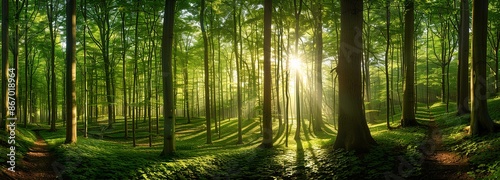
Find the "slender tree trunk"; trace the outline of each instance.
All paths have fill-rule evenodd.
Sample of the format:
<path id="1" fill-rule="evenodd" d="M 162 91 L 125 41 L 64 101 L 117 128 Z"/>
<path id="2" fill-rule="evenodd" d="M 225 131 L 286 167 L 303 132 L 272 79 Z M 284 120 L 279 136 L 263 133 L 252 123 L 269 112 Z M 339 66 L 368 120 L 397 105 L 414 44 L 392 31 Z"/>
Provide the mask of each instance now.
<path id="1" fill-rule="evenodd" d="M 238 139 L 237 144 L 241 144 L 243 143 L 242 138 L 242 104 L 241 81 L 240 73 L 241 65 L 241 60 L 239 59 L 238 46 L 237 30 L 236 25 L 237 21 L 236 16 L 236 0 L 233 0 L 233 14 L 232 12 L 234 24 L 233 25 L 233 45 L 235 57 L 236 64 L 237 92 L 237 108 L 238 128 Z"/>
<path id="2" fill-rule="evenodd" d="M 87 60 L 86 33 L 87 26 L 86 21 L 87 23 L 87 17 L 86 0 L 83 0 L 82 3 L 83 16 L 84 20 L 83 37 L 83 50 L 84 70 L 83 74 L 84 82 L 84 128 L 84 137 L 88 137 L 88 96 L 87 77 Z"/>
<path id="3" fill-rule="evenodd" d="M 30 107 L 31 107 L 29 103 L 30 99 L 30 92 L 28 76 L 28 72 L 30 68 L 29 64 L 30 64 L 29 60 L 29 56 L 28 51 L 29 53 L 28 46 L 28 37 L 27 35 L 29 30 L 28 29 L 28 7 L 29 2 L 27 0 L 26 2 L 25 13 L 24 15 L 26 23 L 25 24 L 24 46 L 25 58 L 25 81 L 26 79 L 25 86 L 25 90 L 24 109 L 24 128 L 27 128 L 27 123 L 31 122 L 30 121 L 31 112 Z"/>
<path id="4" fill-rule="evenodd" d="M 127 99 L 127 94 L 126 73 L 126 57 L 127 43 L 125 31 L 125 12 L 121 11 L 123 12 L 120 12 L 122 23 L 122 50 L 122 54 L 121 52 L 122 58 L 122 71 L 123 75 L 122 79 L 123 87 L 123 106 L 124 126 L 124 132 L 125 130 L 124 137 L 128 139 L 128 121 L 127 112 L 128 108 Z"/>
<path id="5" fill-rule="evenodd" d="M 427 22 L 426 37 L 426 93 L 427 107 L 428 111 L 430 107 L 429 88 L 430 84 L 429 83 L 429 54 L 428 56 L 429 48 L 429 37 L 430 25 L 430 21 L 428 18 Z"/>
<path id="6" fill-rule="evenodd" d="M 139 43 L 138 38 L 138 34 L 139 28 L 138 30 L 139 19 L 139 15 L 140 11 L 138 10 L 136 13 L 135 21 L 135 25 L 134 44 L 135 42 L 134 51 L 134 65 L 133 76 L 132 103 L 134 104 L 136 103 L 137 91 L 136 87 L 137 85 L 137 79 L 138 79 L 137 75 L 138 53 L 138 49 Z M 132 106 L 132 131 L 133 145 L 135 148 L 136 144 L 136 121 L 137 105 Z M 140 1 L 137 1 L 137 7 L 140 7 Z M 165 118 L 165 113 L 164 116 L 164 120 L 166 123 Z"/>
<path id="7" fill-rule="evenodd" d="M 322 74 L 323 52 L 323 42 L 322 33 L 323 29 L 322 14 L 322 5 L 321 0 L 316 1 L 317 5 L 317 13 L 316 42 L 316 57 L 315 68 L 316 72 L 315 81 L 316 85 L 315 100 L 314 104 L 316 105 L 315 110 L 315 119 L 314 132 L 318 132 L 322 131 L 322 127 L 324 126 L 323 122 L 322 113 L 322 104 L 323 106 L 322 99 L 323 93 L 322 78 Z"/>
<path id="8" fill-rule="evenodd" d="M 54 11 L 54 6 L 53 1 L 51 1 L 48 6 L 47 14 L 49 25 L 50 40 L 51 44 L 50 57 L 50 62 L 51 66 L 50 70 L 51 76 L 51 115 L 50 122 L 51 128 L 50 127 L 51 132 L 56 130 L 57 110 L 57 87 L 56 83 L 55 66 L 55 43 L 57 34 L 56 29 L 53 24 L 54 20 L 57 16 Z"/>
<path id="9" fill-rule="evenodd" d="M 201 0 L 200 20 L 200 24 L 203 38 L 204 48 L 204 73 L 205 89 L 204 87 L 205 95 L 205 111 L 206 125 L 207 139 L 206 143 L 209 144 L 213 143 L 212 142 L 211 137 L 211 126 L 210 119 L 211 121 L 210 92 L 209 86 L 210 86 L 209 78 L 210 80 L 209 73 L 209 68 L 208 45 L 208 41 L 207 34 L 206 34 L 204 21 L 205 15 L 205 0 Z"/>
<path id="10" fill-rule="evenodd" d="M 390 8 L 389 10 L 390 4 L 390 0 L 387 0 L 386 3 L 386 41 L 385 60 L 385 70 L 386 90 L 386 121 L 387 127 L 390 131 L 391 128 L 389 120 L 390 116 L 391 116 L 390 111 L 390 94 L 389 83 L 390 83 L 389 78 L 388 62 L 389 56 L 389 51 L 391 39 L 390 30 Z"/>
<path id="11" fill-rule="evenodd" d="M 296 127 L 296 131 L 294 139 L 298 141 L 299 139 L 300 141 L 301 121 L 301 117 L 300 90 L 300 81 L 299 69 L 295 69 L 296 79 L 295 85 L 296 85 L 295 89 L 296 97 L 296 120 L 297 122 Z M 294 0 L 295 18 L 295 50 L 294 55 L 295 53 L 295 58 L 299 58 L 298 51 L 298 44 L 300 32 L 300 24 L 299 20 L 301 12 L 303 1 L 304 0 L 299 0 L 299 4 L 297 8 L 297 0 Z"/>
<path id="12" fill-rule="evenodd" d="M 8 0 L 2 0 L 2 97 L 3 95 L 2 103 L 2 107 L 1 127 L 6 131 L 8 131 L 7 123 L 7 119 L 5 119 L 9 116 L 7 115 L 8 109 L 8 97 L 7 78 L 9 77 L 8 72 L 9 68 L 8 51 L 9 42 L 8 44 L 9 36 L 8 32 L 9 20 L 9 5 Z"/>

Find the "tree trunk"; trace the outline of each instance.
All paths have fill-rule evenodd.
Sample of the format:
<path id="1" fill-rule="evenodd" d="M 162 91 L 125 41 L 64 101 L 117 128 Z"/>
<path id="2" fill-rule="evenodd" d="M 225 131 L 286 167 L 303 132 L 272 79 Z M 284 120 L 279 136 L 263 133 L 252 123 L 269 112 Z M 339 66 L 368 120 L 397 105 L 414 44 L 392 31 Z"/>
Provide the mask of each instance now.
<path id="1" fill-rule="evenodd" d="M 296 130 L 294 139 L 298 141 L 300 140 L 301 122 L 301 117 L 300 90 L 300 80 L 299 69 L 296 68 L 295 70 L 296 78 L 295 76 L 296 83 L 295 81 L 296 88 L 295 86 L 296 102 Z M 299 58 L 298 51 L 298 44 L 300 32 L 300 17 L 303 1 L 304 0 L 300 0 L 297 8 L 297 0 L 294 0 L 295 16 L 295 50 L 294 55 L 295 53 L 295 58 Z"/>
<path id="2" fill-rule="evenodd" d="M 272 128 L 271 99 L 272 86 L 271 65 L 271 33 L 272 5 L 272 0 L 265 0 L 264 3 L 264 92 L 263 115 L 263 136 L 262 147 L 269 148 L 273 147 L 273 141 L 272 136 L 273 132 Z"/>
<path id="3" fill-rule="evenodd" d="M 317 5 L 317 10 L 316 14 L 317 18 L 316 37 L 316 57 L 315 68 L 316 72 L 315 81 L 315 86 L 316 90 L 315 95 L 315 100 L 314 104 L 316 105 L 314 114 L 315 114 L 314 132 L 321 132 L 323 127 L 322 108 L 323 103 L 322 102 L 323 91 L 322 80 L 322 73 L 323 51 L 323 42 L 322 33 L 323 29 L 322 14 L 322 5 L 321 0 L 316 1 Z"/>
<path id="4" fill-rule="evenodd" d="M 339 115 L 338 119 L 339 125 L 338 135 L 334 144 L 335 149 L 355 150 L 358 152 L 365 152 L 369 150 L 372 145 L 376 144 L 370 133 L 367 125 L 363 108 L 361 73 L 362 47 L 363 4 L 361 0 L 341 0 L 341 39 L 339 61 L 337 69 L 339 84 Z"/>
<path id="5" fill-rule="evenodd" d="M 7 82 L 9 66 L 8 54 L 8 50 L 9 42 L 8 44 L 9 36 L 8 32 L 9 18 L 9 13 L 8 0 L 2 0 L 2 97 L 3 95 L 2 103 L 2 107 L 1 128 L 5 130 L 6 131 L 8 131 L 7 122 L 8 104 L 8 93 Z"/>
<path id="6" fill-rule="evenodd" d="M 401 124 L 404 127 L 414 126 L 418 124 L 415 118 L 415 113 L 414 108 L 415 104 L 414 85 L 414 66 L 415 68 L 414 59 L 414 23 L 414 4 L 413 0 L 405 0 L 405 34 L 404 49 L 404 53 L 405 79 L 403 99 L 403 104 Z"/>
<path id="7" fill-rule="evenodd" d="M 83 37 L 83 50 L 84 70 L 83 74 L 84 82 L 84 126 L 84 132 L 83 136 L 88 138 L 88 96 L 87 77 L 87 60 L 86 55 L 87 57 L 86 44 L 86 39 L 87 17 L 86 0 L 83 0 L 82 3 L 83 16 L 84 20 Z"/>
<path id="8" fill-rule="evenodd" d="M 237 92 L 237 109 L 238 129 L 238 139 L 237 144 L 242 144 L 242 115 L 242 103 L 241 84 L 241 80 L 240 73 L 241 65 L 239 57 L 238 48 L 237 28 L 236 23 L 237 23 L 236 12 L 236 0 L 233 0 L 233 14 L 232 12 L 233 18 L 233 45 L 235 57 L 236 64 Z"/>
<path id="9" fill-rule="evenodd" d="M 391 116 L 390 111 L 390 95 L 389 82 L 390 84 L 389 77 L 389 72 L 388 67 L 389 69 L 388 63 L 389 55 L 389 51 L 391 39 L 390 32 L 390 9 L 389 11 L 390 4 L 390 0 L 387 0 L 386 3 L 386 40 L 385 59 L 385 70 L 386 90 L 386 124 L 388 129 L 390 130 L 391 128 L 389 120 L 390 116 Z"/>
<path id="10" fill-rule="evenodd" d="M 138 54 L 138 48 L 139 44 L 138 39 L 138 34 L 139 28 L 138 30 L 139 19 L 139 15 L 140 11 L 136 12 L 135 22 L 135 26 L 134 43 L 135 43 L 134 50 L 134 65 L 133 76 L 132 103 L 135 104 L 136 102 L 137 92 L 136 85 L 137 87 L 137 82 L 138 76 L 137 78 Z M 132 129 L 133 147 L 137 146 L 136 145 L 136 117 L 137 105 L 132 106 Z M 137 7 L 141 6 L 140 5 L 140 1 L 137 1 Z M 167 143 L 164 143 L 164 149 L 165 147 Z M 166 129 L 164 129 L 164 132 L 166 132 Z M 164 64 L 163 61 L 162 64 Z M 165 107 L 164 110 L 165 112 Z M 165 118 L 165 113 L 164 116 Z"/>
<path id="11" fill-rule="evenodd" d="M 76 91 L 75 87 L 76 81 L 76 0 L 67 0 L 66 13 L 66 36 L 67 34 L 66 43 L 66 106 L 66 137 L 65 144 L 76 143 L 77 139 L 77 119 L 76 96 Z"/>
<path id="12" fill-rule="evenodd" d="M 53 25 L 54 20 L 57 16 L 54 11 L 54 5 L 52 0 L 48 5 L 47 10 L 47 14 L 49 26 L 50 40 L 51 45 L 50 50 L 50 59 L 51 87 L 51 114 L 50 123 L 51 127 L 50 130 L 53 131 L 57 130 L 56 129 L 57 111 L 57 87 L 56 83 L 55 66 L 55 43 L 57 34 L 58 33 L 53 31 L 57 31 L 56 27 Z"/>
<path id="13" fill-rule="evenodd" d="M 490 117 L 488 112 L 487 101 L 488 96 L 487 93 L 486 67 L 487 49 L 487 34 L 488 0 L 473 0 L 473 18 L 472 31 L 473 35 L 472 54 L 471 91 L 471 110 L 470 133 L 474 136 L 489 134 L 495 131 L 495 124 Z"/>
<path id="14" fill-rule="evenodd" d="M 28 16 L 28 1 L 26 1 L 25 13 L 24 16 L 26 21 L 25 26 L 25 34 L 24 38 L 25 52 L 25 81 L 26 79 L 25 86 L 25 90 L 24 109 L 24 128 L 27 128 L 27 123 L 31 122 L 30 121 L 31 111 L 30 107 L 32 106 L 29 103 L 30 99 L 30 95 L 29 80 L 28 73 L 30 68 L 29 64 L 30 64 L 29 60 L 28 47 L 28 37 L 27 35 L 29 30 L 28 29 L 28 23 L 29 25 Z"/>
<path id="15" fill-rule="evenodd" d="M 122 58 L 122 70 L 123 78 L 122 76 L 123 90 L 123 106 L 124 126 L 124 137 L 128 139 L 128 116 L 127 111 L 128 107 L 127 100 L 127 93 L 126 74 L 126 56 L 127 42 L 125 32 L 125 12 L 121 11 L 123 12 L 120 12 L 122 23 L 121 31 L 122 37 L 122 54 L 121 52 Z"/>
<path id="16" fill-rule="evenodd" d="M 201 0 L 200 20 L 200 24 L 203 38 L 204 50 L 204 77 L 205 85 L 204 89 L 205 93 L 205 111 L 207 140 L 206 141 L 207 145 L 212 143 L 211 136 L 211 125 L 210 121 L 211 117 L 210 96 L 210 92 L 209 88 L 210 84 L 209 79 L 210 79 L 209 74 L 209 69 L 208 44 L 208 40 L 206 32 L 204 23 L 205 13 L 205 0 Z"/>
<path id="17" fill-rule="evenodd" d="M 165 16 L 163 24 L 162 51 L 161 55 L 162 59 L 162 68 L 163 76 L 162 74 L 163 88 L 163 102 L 164 106 L 163 110 L 164 118 L 164 144 L 163 148 L 162 155 L 169 155 L 175 153 L 175 122 L 174 95 L 174 89 L 172 69 L 172 52 L 174 23 L 175 9 L 175 0 L 166 0 L 165 10 L 164 11 L 166 16 Z"/>

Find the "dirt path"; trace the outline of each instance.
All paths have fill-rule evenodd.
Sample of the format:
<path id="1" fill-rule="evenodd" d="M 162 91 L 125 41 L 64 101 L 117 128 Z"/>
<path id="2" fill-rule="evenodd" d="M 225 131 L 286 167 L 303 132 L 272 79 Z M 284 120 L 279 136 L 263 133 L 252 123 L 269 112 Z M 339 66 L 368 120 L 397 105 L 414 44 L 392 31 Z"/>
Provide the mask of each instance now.
<path id="1" fill-rule="evenodd" d="M 16 166 L 16 172 L 11 172 L 9 171 L 5 173 L 10 177 L 6 178 L 20 180 L 27 179 L 25 180 L 32 179 L 56 179 L 56 174 L 52 168 L 52 164 L 55 160 L 55 156 L 50 152 L 46 141 L 40 136 L 39 131 L 35 131 L 37 139 L 33 146 L 30 150 L 24 157 L 19 166 Z"/>
<path id="2" fill-rule="evenodd" d="M 430 134 L 428 136 L 428 143 L 430 146 L 425 148 L 424 155 L 426 156 L 424 161 L 422 165 L 422 175 L 420 179 L 441 179 L 464 180 L 474 179 L 466 174 L 470 169 L 468 162 L 468 158 L 460 155 L 456 153 L 450 151 L 443 147 L 442 136 L 438 127 L 434 120 L 429 125 L 430 130 Z"/>

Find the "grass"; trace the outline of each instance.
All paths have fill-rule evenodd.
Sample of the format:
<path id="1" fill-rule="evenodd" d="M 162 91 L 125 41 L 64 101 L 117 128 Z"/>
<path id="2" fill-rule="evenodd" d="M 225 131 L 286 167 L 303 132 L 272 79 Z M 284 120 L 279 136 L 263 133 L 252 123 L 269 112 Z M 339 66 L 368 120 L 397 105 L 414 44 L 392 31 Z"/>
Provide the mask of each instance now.
<path id="1" fill-rule="evenodd" d="M 468 174 L 477 179 L 500 179 L 500 133 L 495 133 L 481 137 L 472 137 L 467 134 L 469 123 L 470 115 L 456 116 L 456 111 L 448 113 L 443 113 L 436 117 L 436 121 L 440 127 L 444 142 L 448 149 L 468 157 L 470 165 L 472 166 L 472 170 Z M 497 123 L 500 123 L 500 112 L 498 111 L 500 108 L 500 98 L 499 97 L 488 100 L 488 108 L 490 117 Z M 443 104 L 435 104 L 432 109 L 437 114 L 443 112 L 444 108 L 445 108 Z M 454 105 L 450 107 L 456 107 Z"/>
<path id="2" fill-rule="evenodd" d="M 10 145 L 9 140 L 10 134 L 5 131 L 0 131 L 0 137 L 2 137 L 0 140 L 0 161 L 5 163 L 1 163 L 0 168 L 5 169 L 9 167 L 6 162 L 9 160 L 7 155 L 11 152 L 10 148 L 13 144 L 15 148 L 16 165 L 15 169 L 19 169 L 18 168 L 23 165 L 19 163 L 19 162 L 29 150 L 29 149 L 34 143 L 37 139 L 35 133 L 29 130 L 23 128 L 19 128 L 19 124 L 16 128 L 15 133 L 15 142 L 11 141 L 13 143 L 11 144 Z"/>
<path id="3" fill-rule="evenodd" d="M 124 122 L 119 118 L 112 129 L 103 130 L 106 122 L 91 123 L 89 127 L 89 133 L 94 135 L 89 138 L 83 138 L 80 134 L 77 144 L 69 145 L 63 144 L 65 134 L 64 127 L 58 123 L 58 131 L 54 132 L 44 131 L 39 132 L 58 155 L 58 162 L 64 169 L 61 173 L 65 178 L 78 179 L 199 179 L 225 178 L 236 179 L 246 178 L 267 179 L 273 178 L 312 179 L 332 178 L 337 179 L 380 179 L 389 174 L 404 177 L 417 176 L 421 173 L 417 159 L 421 158 L 416 145 L 424 141 L 427 129 L 419 127 L 393 130 L 389 131 L 385 126 L 385 121 L 370 125 L 371 132 L 378 145 L 374 147 L 370 153 L 361 155 L 353 152 L 331 149 L 336 133 L 335 127 L 327 123 L 324 133 L 314 134 L 309 132 L 307 119 L 302 125 L 302 131 L 301 141 L 293 140 L 295 132 L 295 124 L 291 124 L 288 144 L 285 148 L 285 135 L 275 137 L 275 146 L 271 149 L 262 149 L 257 147 L 261 142 L 259 119 L 253 119 L 243 120 L 243 144 L 237 144 L 237 119 L 226 119 L 221 121 L 221 139 L 214 130 L 212 134 L 212 144 L 206 144 L 205 120 L 201 118 L 194 118 L 189 125 L 183 117 L 177 118 L 176 133 L 176 155 L 168 158 L 158 157 L 162 150 L 162 123 L 160 119 L 160 134 L 156 134 L 153 122 L 152 147 L 149 147 L 148 136 L 148 123 L 140 120 L 138 124 L 137 135 L 137 147 L 132 146 L 131 131 L 128 139 L 124 138 Z M 401 174 L 398 170 L 398 166 L 402 161 L 410 161 L 412 167 Z M 278 120 L 273 123 L 273 132 L 278 132 Z M 83 128 L 80 122 L 79 129 Z"/>
<path id="4" fill-rule="evenodd" d="M 159 156 L 162 150 L 163 140 L 163 122 L 160 118 L 159 134 L 156 133 L 155 121 L 152 125 L 152 133 L 148 132 L 148 123 L 139 119 L 137 130 L 137 147 L 132 147 L 131 121 L 128 125 L 129 129 L 128 138 L 124 138 L 125 134 L 123 119 L 118 118 L 112 129 L 106 129 L 107 122 L 104 118 L 89 124 L 89 138 L 82 137 L 83 122 L 79 121 L 78 143 L 70 145 L 64 144 L 65 131 L 62 124 L 57 124 L 57 131 L 53 132 L 42 130 L 40 132 L 58 158 L 59 175 L 69 179 L 209 179 L 217 178 L 224 179 L 242 179 L 246 178 L 265 179 L 279 178 L 293 179 L 379 179 L 396 176 L 405 178 L 420 175 L 422 155 L 419 151 L 419 147 L 425 140 L 427 128 L 419 127 L 390 130 L 386 128 L 385 119 L 377 119 L 374 124 L 369 125 L 372 136 L 379 143 L 369 153 L 363 154 L 332 149 L 333 143 L 336 137 L 336 130 L 333 125 L 326 122 L 324 132 L 316 134 L 309 132 L 309 120 L 302 121 L 302 127 L 301 140 L 296 142 L 293 138 L 295 133 L 295 120 L 290 120 L 291 123 L 287 148 L 285 144 L 284 129 L 279 130 L 278 120 L 273 121 L 273 130 L 275 134 L 274 149 L 262 149 L 257 147 L 262 141 L 259 118 L 243 120 L 243 144 L 237 144 L 237 119 L 225 119 L 221 121 L 220 130 L 220 140 L 218 132 L 212 131 L 212 144 L 206 144 L 205 120 L 201 118 L 193 118 L 189 125 L 185 119 L 178 117 L 176 127 L 176 155 L 167 158 Z M 417 112 L 419 120 L 424 123 L 431 118 L 426 108 L 419 108 Z M 396 127 L 399 123 L 400 114 L 394 114 L 391 126 Z M 28 129 L 50 129 L 48 125 L 30 125 Z M 22 128 L 21 132 L 30 133 L 34 140 L 33 132 Z M 152 138 L 152 147 L 149 147 L 149 134 Z M 405 165 L 404 171 L 400 171 L 401 164 Z M 281 133 L 276 136 L 277 131 Z"/>

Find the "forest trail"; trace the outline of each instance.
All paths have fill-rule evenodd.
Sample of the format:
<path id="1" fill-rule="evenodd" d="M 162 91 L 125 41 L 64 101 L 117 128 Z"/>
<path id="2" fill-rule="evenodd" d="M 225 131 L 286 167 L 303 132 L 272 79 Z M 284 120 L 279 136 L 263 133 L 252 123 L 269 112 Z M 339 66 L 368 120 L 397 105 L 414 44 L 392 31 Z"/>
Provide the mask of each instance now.
<path id="1" fill-rule="evenodd" d="M 24 157 L 20 163 L 20 166 L 16 166 L 16 172 L 12 173 L 11 171 L 7 172 L 8 176 L 10 176 L 6 178 L 20 180 L 27 179 L 25 180 L 32 179 L 57 179 L 56 173 L 53 171 L 52 164 L 56 159 L 54 155 L 49 150 L 47 142 L 43 139 L 39 133 L 39 130 L 34 130 L 36 134 L 37 139 L 33 146 L 29 151 Z"/>
<path id="2" fill-rule="evenodd" d="M 442 136 L 441 132 L 439 128 L 433 119 L 429 124 L 429 133 L 427 137 L 427 142 L 426 144 L 430 146 L 424 148 L 424 152 L 425 159 L 422 165 L 422 175 L 420 179 L 446 179 L 461 180 L 465 180 L 474 179 L 466 174 L 470 169 L 467 157 L 458 154 L 450 151 L 443 147 Z"/>

